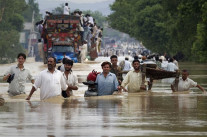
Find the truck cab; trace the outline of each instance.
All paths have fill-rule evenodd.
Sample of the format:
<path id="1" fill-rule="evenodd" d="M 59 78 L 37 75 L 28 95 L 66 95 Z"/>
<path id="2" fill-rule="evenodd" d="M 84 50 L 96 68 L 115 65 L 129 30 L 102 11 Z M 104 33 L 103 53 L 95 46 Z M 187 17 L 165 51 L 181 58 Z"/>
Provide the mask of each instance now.
<path id="1" fill-rule="evenodd" d="M 64 57 L 64 53 L 66 57 L 72 60 L 73 60 L 74 63 L 77 63 L 78 61 L 77 56 L 78 58 L 78 54 L 74 52 L 74 47 L 72 46 L 65 46 L 59 45 L 61 46 L 53 46 L 52 50 L 52 54 L 51 55 L 56 58 L 56 63 L 61 63 L 61 62 Z"/>

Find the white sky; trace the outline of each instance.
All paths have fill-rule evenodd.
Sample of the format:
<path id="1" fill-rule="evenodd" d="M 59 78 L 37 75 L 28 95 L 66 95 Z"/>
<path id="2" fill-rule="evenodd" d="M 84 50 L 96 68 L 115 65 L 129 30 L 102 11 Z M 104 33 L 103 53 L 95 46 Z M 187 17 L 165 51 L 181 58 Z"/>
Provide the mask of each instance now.
<path id="1" fill-rule="evenodd" d="M 71 10 L 77 9 L 86 10 L 92 10 L 92 11 L 94 10 L 92 9 L 101 11 L 104 15 L 109 14 L 110 10 L 109 5 L 106 5 L 109 4 L 110 4 L 114 2 L 116 0 L 36 0 L 34 1 L 38 2 L 40 11 L 44 16 L 45 11 L 50 11 L 59 6 L 62 4 L 68 3 Z M 99 3 L 102 2 L 101 5 L 97 5 L 97 3 Z M 103 3 L 107 3 L 107 4 L 103 4 Z M 71 2 L 71 6 L 70 4 Z M 84 5 L 85 4 L 87 5 Z"/>
<path id="2" fill-rule="evenodd" d="M 106 1 L 108 0 L 36 0 L 39 2 L 37 3 L 45 2 L 43 3 L 48 2 L 61 2 L 65 3 L 66 2 L 71 3 L 69 2 L 78 3 L 94 3 Z"/>

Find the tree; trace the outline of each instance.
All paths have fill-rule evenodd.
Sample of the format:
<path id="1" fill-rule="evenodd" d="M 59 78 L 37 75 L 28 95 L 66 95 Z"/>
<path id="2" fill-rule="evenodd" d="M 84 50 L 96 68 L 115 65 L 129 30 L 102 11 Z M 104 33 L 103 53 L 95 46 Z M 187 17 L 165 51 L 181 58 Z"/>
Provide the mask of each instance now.
<path id="1" fill-rule="evenodd" d="M 27 12 L 29 11 L 33 11 L 33 9 L 36 13 L 36 16 L 34 17 L 38 18 L 39 13 L 38 4 L 31 0 L 28 1 L 28 5 L 25 1 L 26 0 L 0 0 L 0 63 L 14 62 L 18 53 L 23 52 L 25 52 L 21 44 L 20 46 L 19 39 L 20 35 L 19 32 L 23 30 L 23 24 L 25 20 L 30 21 L 32 21 L 30 19 L 32 16 L 32 12 Z"/>
<path id="2" fill-rule="evenodd" d="M 111 27 L 120 31 L 126 33 L 142 42 L 146 47 L 155 52 L 159 52 L 163 53 L 166 52 L 172 56 L 178 53 L 182 53 L 186 56 L 185 60 L 191 60 L 194 58 L 198 59 L 198 61 L 202 61 L 206 60 L 206 38 L 206 19 L 207 15 L 206 0 L 116 0 L 111 6 L 112 14 L 108 16 L 109 23 Z"/>
<path id="3" fill-rule="evenodd" d="M 23 52 L 24 52 L 23 48 L 19 43 L 19 32 L 14 30 L 10 30 L 12 31 L 0 31 L 0 63 L 3 63 L 14 62 L 16 57 L 18 53 Z"/>
<path id="4" fill-rule="evenodd" d="M 53 14 L 63 14 L 64 4 L 62 4 L 58 7 L 57 7 L 53 10 L 52 11 Z"/>
<path id="5" fill-rule="evenodd" d="M 39 4 L 35 1 L 37 0 L 28 0 L 28 2 L 24 10 L 23 9 L 23 13 L 22 13 L 26 22 L 32 22 L 32 18 L 33 12 L 34 10 L 34 18 L 35 22 L 40 20 L 41 18 L 41 14 L 38 12 L 40 12 L 39 8 Z"/>

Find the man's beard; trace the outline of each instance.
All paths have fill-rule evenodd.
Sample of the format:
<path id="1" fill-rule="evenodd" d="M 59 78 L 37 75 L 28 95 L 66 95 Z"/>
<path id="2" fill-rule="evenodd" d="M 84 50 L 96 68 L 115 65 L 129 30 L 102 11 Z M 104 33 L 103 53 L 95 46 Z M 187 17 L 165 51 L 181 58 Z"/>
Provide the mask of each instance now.
<path id="1" fill-rule="evenodd" d="M 136 68 L 133 69 L 137 70 L 140 70 L 140 67 Z"/>
<path id="2" fill-rule="evenodd" d="M 48 70 L 52 70 L 54 68 L 52 64 L 48 64 Z"/>
<path id="3" fill-rule="evenodd" d="M 65 72 L 66 71 L 70 72 L 71 71 L 71 67 L 69 70 L 69 68 L 65 68 Z"/>

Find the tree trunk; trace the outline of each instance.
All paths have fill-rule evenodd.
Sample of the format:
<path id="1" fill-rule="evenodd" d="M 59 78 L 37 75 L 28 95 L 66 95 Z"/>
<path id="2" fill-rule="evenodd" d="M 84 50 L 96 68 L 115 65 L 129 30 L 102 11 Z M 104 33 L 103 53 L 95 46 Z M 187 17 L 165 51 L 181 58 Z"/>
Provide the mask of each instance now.
<path id="1" fill-rule="evenodd" d="M 4 6 L 1 10 L 0 19 L 0 23 L 2 20 L 3 15 L 4 13 L 4 8 L 5 10 Z"/>

